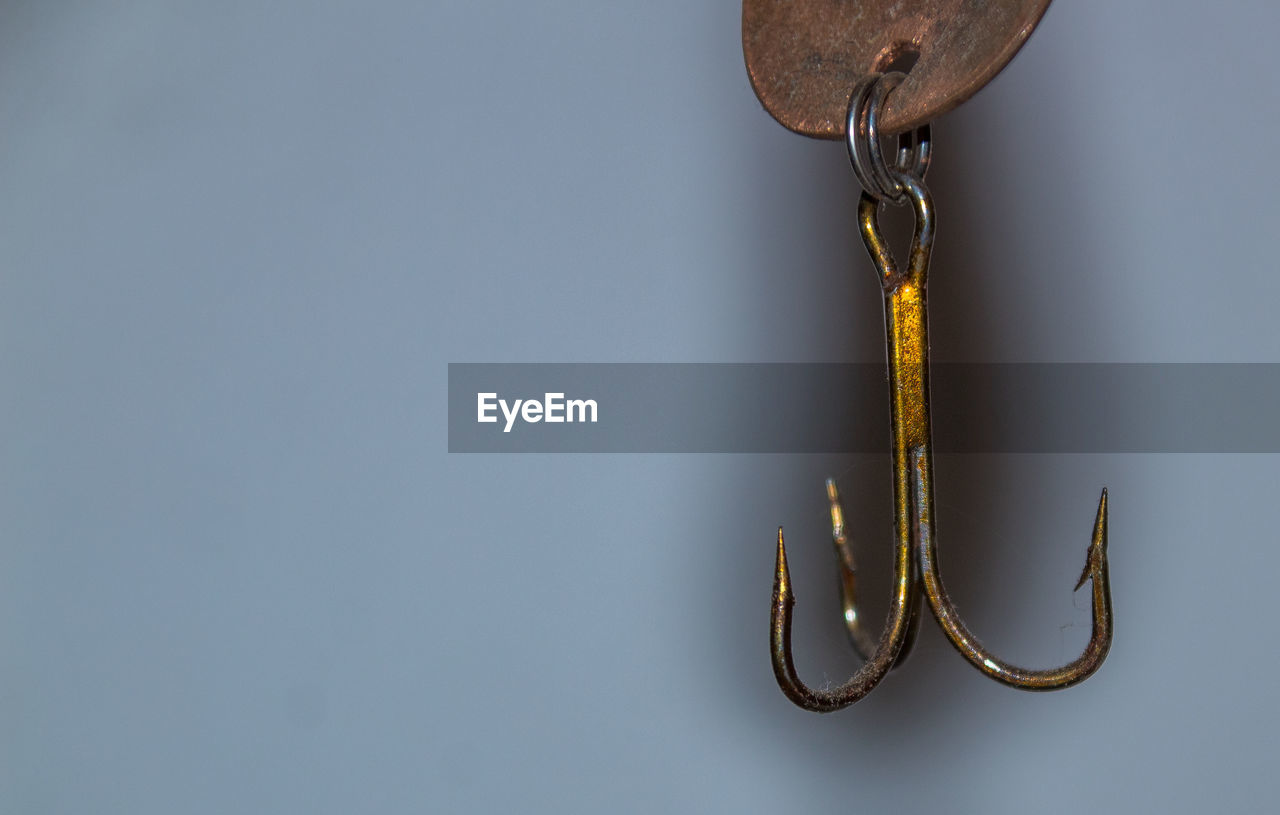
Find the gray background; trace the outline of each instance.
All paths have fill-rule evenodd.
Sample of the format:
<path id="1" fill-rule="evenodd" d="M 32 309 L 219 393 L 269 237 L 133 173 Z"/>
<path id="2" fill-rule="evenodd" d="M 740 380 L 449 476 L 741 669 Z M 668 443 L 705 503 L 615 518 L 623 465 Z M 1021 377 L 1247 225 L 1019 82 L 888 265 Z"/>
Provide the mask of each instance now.
<path id="1" fill-rule="evenodd" d="M 955 456 L 938 459 L 940 548 L 949 585 L 973 627 L 999 653 L 1035 666 L 1072 658 L 1087 637 L 1087 594 L 1072 595 L 1100 486 L 1111 487 L 1116 646 L 1098 676 L 1062 694 L 1023 694 L 987 681 L 951 651 L 930 623 L 909 663 L 855 709 L 823 717 L 795 710 L 776 690 L 765 653 L 774 528 L 787 523 L 797 595 L 797 662 L 810 682 L 841 681 L 855 665 L 837 621 L 821 477 L 838 475 L 871 569 L 887 577 L 889 471 L 877 456 L 450 456 L 446 451 L 447 361 L 875 361 L 883 355 L 879 294 L 852 225 L 856 190 L 840 146 L 790 135 L 760 111 L 741 67 L 738 3 L 270 3 L 5 3 L 0 10 L 0 810 L 7 813 L 920 811 L 1258 811 L 1267 802 L 1276 753 L 1278 636 L 1268 616 L 1277 557 L 1271 512 L 1280 474 L 1276 455 Z M 1274 247 L 1279 14 L 1271 3 L 1057 2 L 1009 70 L 936 128 L 939 241 L 932 280 L 936 357 L 981 362 L 1280 362 Z"/>

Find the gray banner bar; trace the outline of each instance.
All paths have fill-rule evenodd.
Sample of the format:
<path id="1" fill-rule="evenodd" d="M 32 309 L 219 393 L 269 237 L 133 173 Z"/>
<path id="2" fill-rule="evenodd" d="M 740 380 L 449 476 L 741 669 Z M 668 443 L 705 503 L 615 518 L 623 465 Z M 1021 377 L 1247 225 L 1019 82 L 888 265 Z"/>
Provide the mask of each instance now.
<path id="1" fill-rule="evenodd" d="M 460 453 L 878 453 L 889 450 L 887 374 L 882 364 L 558 364 L 449 363 L 449 452 Z M 1275 422 L 1280 401 L 1280 364 L 935 364 L 931 366 L 934 439 L 938 453 L 1280 453 L 1280 426 Z"/>

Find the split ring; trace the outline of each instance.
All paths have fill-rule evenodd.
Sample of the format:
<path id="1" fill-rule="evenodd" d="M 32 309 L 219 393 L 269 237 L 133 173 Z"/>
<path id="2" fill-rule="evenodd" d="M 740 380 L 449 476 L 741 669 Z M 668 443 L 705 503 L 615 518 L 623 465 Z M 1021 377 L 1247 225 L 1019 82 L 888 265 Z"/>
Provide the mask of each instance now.
<path id="1" fill-rule="evenodd" d="M 878 121 L 886 96 L 906 78 L 901 72 L 871 73 L 856 85 L 851 96 L 846 123 L 846 144 L 855 174 L 866 191 L 878 200 L 886 200 L 898 205 L 906 203 L 908 196 L 900 180 L 903 175 L 923 179 L 931 158 L 930 128 L 927 124 L 899 136 L 899 149 L 892 167 L 886 162 L 879 141 Z"/>

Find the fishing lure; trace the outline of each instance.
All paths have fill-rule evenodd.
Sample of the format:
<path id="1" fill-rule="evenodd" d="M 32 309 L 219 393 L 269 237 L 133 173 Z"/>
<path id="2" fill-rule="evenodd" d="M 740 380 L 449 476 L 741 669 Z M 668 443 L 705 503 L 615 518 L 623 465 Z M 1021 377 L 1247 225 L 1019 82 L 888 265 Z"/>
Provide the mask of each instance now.
<path id="1" fill-rule="evenodd" d="M 832 690 L 814 690 L 799 680 L 791 653 L 792 591 L 782 530 L 778 530 L 770 641 L 774 673 L 785 696 L 804 709 L 827 713 L 855 703 L 873 689 L 909 650 L 921 611 L 921 595 L 957 651 L 987 676 L 1022 690 L 1054 690 L 1077 684 L 1092 675 L 1103 663 L 1112 642 L 1113 626 L 1107 560 L 1107 491 L 1103 489 L 1078 589 L 1092 582 L 1092 633 L 1081 656 L 1060 667 L 1033 671 L 1008 663 L 984 648 L 960 617 L 941 580 L 936 549 L 929 388 L 927 277 L 935 230 L 934 206 L 925 178 L 933 149 L 929 121 L 963 102 L 999 72 L 1024 43 L 1046 9 L 1049 0 L 1002 0 L 980 3 L 963 0 L 863 0 L 854 3 L 837 0 L 744 0 L 743 39 L 748 71 L 757 94 L 768 111 L 786 127 L 808 136 L 845 139 L 854 173 L 863 187 L 857 215 L 863 241 L 875 266 L 884 297 L 891 417 L 895 526 L 893 594 L 882 635 L 873 643 L 858 614 L 853 555 L 844 531 L 843 512 L 834 481 L 826 482 L 841 579 L 843 612 L 853 645 L 866 662 L 848 681 Z M 906 266 L 897 263 L 878 225 L 881 205 L 911 206 L 916 222 Z M 880 134 L 900 134 L 896 157 L 886 161 Z"/>

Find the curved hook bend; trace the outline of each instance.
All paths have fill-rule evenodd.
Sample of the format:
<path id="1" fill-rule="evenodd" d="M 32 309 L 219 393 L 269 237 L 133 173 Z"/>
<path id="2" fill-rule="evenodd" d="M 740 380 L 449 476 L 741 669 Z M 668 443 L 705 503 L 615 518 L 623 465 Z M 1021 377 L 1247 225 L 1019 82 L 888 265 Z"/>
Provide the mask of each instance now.
<path id="1" fill-rule="evenodd" d="M 794 703 L 804 709 L 816 712 L 831 712 L 852 705 L 872 690 L 895 664 L 907 640 L 914 609 L 918 606 L 918 592 L 912 569 L 910 544 L 907 536 L 900 536 L 895 545 L 894 591 L 884 629 L 879 642 L 867 660 L 849 680 L 833 690 L 810 688 L 801 681 L 794 666 L 791 644 L 792 610 L 795 603 L 786 556 L 783 529 L 779 527 L 771 619 L 771 654 L 774 673 L 781 690 Z"/>
<path id="2" fill-rule="evenodd" d="M 1057 690 L 1080 683 L 1096 672 L 1106 658 L 1112 642 L 1113 626 L 1107 555 L 1108 494 L 1103 488 L 1083 571 L 1074 589 L 1079 590 L 1087 580 L 1092 584 L 1092 628 L 1090 640 L 1079 657 L 1060 667 L 1036 670 L 1023 668 L 1000 659 L 985 648 L 962 621 L 943 584 L 939 570 L 935 541 L 930 529 L 922 530 L 917 557 L 929 606 L 951 643 L 960 654 L 982 673 L 1011 687 L 1033 691 Z M 927 490 L 922 488 L 921 495 L 927 495 Z"/>

